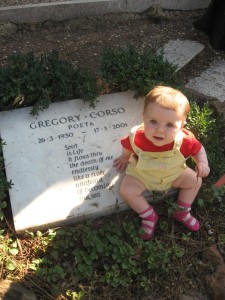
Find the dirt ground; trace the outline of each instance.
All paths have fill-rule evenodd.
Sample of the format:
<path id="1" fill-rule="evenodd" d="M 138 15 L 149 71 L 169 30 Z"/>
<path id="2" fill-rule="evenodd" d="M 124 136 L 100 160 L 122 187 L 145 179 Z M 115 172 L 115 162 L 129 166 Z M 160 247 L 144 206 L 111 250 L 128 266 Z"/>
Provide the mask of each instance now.
<path id="1" fill-rule="evenodd" d="M 126 14 L 84 18 L 75 19 L 58 22 L 48 21 L 43 23 L 21 24 L 17 24 L 17 32 L 12 35 L 0 35 L 0 66 L 4 65 L 7 57 L 12 54 L 18 51 L 25 52 L 33 51 L 35 55 L 46 54 L 53 50 L 57 50 L 61 58 L 71 61 L 74 65 L 92 70 L 96 70 L 99 65 L 99 58 L 105 46 L 109 46 L 114 48 L 124 47 L 129 43 L 133 44 L 139 52 L 149 48 L 154 52 L 172 39 L 177 39 L 184 40 L 188 39 L 201 42 L 205 47 L 204 51 L 197 56 L 192 62 L 181 71 L 179 71 L 183 83 L 187 83 L 189 79 L 200 74 L 214 59 L 225 59 L 225 52 L 214 50 L 210 45 L 208 36 L 194 28 L 193 21 L 199 18 L 204 13 L 204 9 L 195 11 L 163 11 L 163 18 L 156 19 L 145 14 Z"/>

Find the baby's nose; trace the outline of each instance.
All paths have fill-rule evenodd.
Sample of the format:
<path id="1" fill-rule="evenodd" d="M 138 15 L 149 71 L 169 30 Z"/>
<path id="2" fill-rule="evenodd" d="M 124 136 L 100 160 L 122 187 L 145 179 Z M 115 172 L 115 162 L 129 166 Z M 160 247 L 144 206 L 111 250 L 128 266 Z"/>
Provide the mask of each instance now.
<path id="1" fill-rule="evenodd" d="M 158 132 L 164 132 L 164 128 L 165 130 L 164 126 L 163 126 L 159 124 L 158 124 L 157 128 L 156 128 Z"/>

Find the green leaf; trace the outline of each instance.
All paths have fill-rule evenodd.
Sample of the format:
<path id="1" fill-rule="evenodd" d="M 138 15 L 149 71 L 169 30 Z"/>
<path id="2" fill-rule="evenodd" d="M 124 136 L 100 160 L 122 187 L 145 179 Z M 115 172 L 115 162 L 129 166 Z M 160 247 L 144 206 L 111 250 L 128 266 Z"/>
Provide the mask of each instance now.
<path id="1" fill-rule="evenodd" d="M 12 248 L 10 249 L 9 250 L 10 254 L 15 255 L 17 255 L 19 251 L 17 248 Z"/>
<path id="2" fill-rule="evenodd" d="M 0 208 L 4 209 L 5 208 L 7 207 L 7 202 L 6 201 L 2 201 L 2 203 L 0 200 Z"/>
<path id="3" fill-rule="evenodd" d="M 11 261 L 10 261 L 6 263 L 6 269 L 10 271 L 12 271 L 16 269 L 16 268 L 15 264 Z"/>

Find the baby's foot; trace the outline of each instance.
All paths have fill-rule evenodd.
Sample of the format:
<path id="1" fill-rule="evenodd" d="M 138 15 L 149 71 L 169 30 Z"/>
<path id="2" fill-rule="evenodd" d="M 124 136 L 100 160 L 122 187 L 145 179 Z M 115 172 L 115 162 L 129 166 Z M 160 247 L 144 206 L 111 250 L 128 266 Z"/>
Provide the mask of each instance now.
<path id="1" fill-rule="evenodd" d="M 186 210 L 188 211 L 175 211 L 173 217 L 174 215 L 174 218 L 185 226 L 185 227 L 194 232 L 199 230 L 200 226 L 199 221 L 190 214 L 190 209 Z"/>
<path id="2" fill-rule="evenodd" d="M 159 218 L 158 214 L 156 213 L 152 207 L 149 207 L 148 209 L 139 215 L 142 219 L 142 224 L 140 229 L 142 232 L 140 236 L 141 239 L 146 240 L 150 240 L 152 237 L 154 233 L 155 228 Z"/>

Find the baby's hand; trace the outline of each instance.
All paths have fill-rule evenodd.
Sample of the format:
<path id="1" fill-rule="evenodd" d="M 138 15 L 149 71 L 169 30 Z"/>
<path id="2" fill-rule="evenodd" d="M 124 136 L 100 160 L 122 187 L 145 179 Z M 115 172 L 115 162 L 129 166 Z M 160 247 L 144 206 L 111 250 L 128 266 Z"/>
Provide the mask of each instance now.
<path id="1" fill-rule="evenodd" d="M 121 156 L 117 158 L 113 161 L 113 166 L 116 170 L 117 172 L 121 173 L 126 169 L 128 162 L 128 160 L 124 158 Z"/>
<path id="2" fill-rule="evenodd" d="M 197 176 L 202 177 L 202 178 L 208 176 L 210 172 L 210 169 L 207 163 L 205 163 L 199 162 L 196 167 Z"/>

